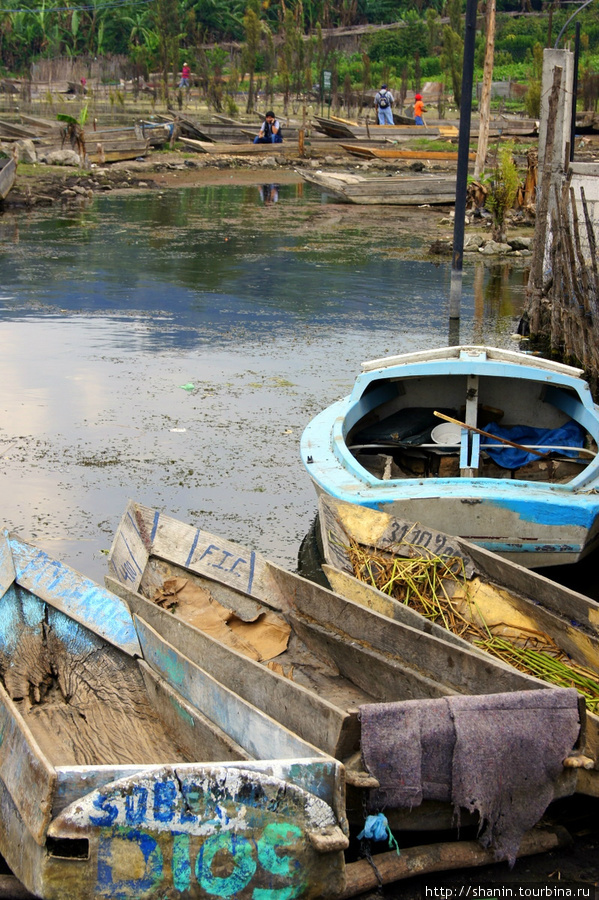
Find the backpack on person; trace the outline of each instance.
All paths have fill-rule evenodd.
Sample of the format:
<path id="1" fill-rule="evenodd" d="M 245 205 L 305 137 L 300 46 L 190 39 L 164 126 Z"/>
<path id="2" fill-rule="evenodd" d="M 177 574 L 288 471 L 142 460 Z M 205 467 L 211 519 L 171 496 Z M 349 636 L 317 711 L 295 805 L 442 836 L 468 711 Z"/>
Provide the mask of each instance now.
<path id="1" fill-rule="evenodd" d="M 389 102 L 388 95 L 386 91 L 384 91 L 379 94 L 379 99 L 378 104 L 379 108 L 384 109 L 388 108 Z"/>

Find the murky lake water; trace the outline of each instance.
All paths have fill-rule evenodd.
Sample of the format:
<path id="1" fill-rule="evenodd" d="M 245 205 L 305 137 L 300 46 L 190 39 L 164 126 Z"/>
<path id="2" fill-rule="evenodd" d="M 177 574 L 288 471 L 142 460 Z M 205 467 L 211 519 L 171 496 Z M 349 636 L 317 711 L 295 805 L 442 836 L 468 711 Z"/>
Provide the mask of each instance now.
<path id="1" fill-rule="evenodd" d="M 96 197 L 87 207 L 69 211 L 6 214 L 0 218 L 2 282 L 0 288 L 0 477 L 4 524 L 99 581 L 106 570 L 104 555 L 129 497 L 258 549 L 279 562 L 295 568 L 299 546 L 317 508 L 313 489 L 298 457 L 302 430 L 317 411 L 349 391 L 363 359 L 448 344 L 449 257 L 431 263 L 421 238 L 411 228 L 398 235 L 387 228 L 384 210 L 365 208 L 359 224 L 343 222 L 314 189 L 295 184 L 281 186 L 277 205 L 264 207 L 256 187 L 205 187 Z M 524 301 L 525 269 L 465 265 L 460 341 L 509 346 Z M 421 213 L 440 220 L 441 213 L 429 210 Z"/>

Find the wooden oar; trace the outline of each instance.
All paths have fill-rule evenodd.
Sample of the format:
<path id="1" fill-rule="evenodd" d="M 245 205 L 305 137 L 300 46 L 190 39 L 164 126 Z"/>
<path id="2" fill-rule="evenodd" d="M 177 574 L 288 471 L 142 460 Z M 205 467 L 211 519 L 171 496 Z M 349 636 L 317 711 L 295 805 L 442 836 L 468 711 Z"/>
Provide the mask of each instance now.
<path id="1" fill-rule="evenodd" d="M 434 410 L 435 416 L 448 422 L 490 438 L 501 443 L 529 453 L 534 454 L 542 458 L 549 458 L 550 453 L 545 453 L 498 436 L 476 427 L 462 422 L 456 419 Z"/>

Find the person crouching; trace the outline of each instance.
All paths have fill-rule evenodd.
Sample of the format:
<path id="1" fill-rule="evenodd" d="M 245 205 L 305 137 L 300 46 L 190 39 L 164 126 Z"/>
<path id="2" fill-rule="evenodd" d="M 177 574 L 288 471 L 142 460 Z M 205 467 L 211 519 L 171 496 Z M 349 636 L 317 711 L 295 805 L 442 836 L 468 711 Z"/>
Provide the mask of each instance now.
<path id="1" fill-rule="evenodd" d="M 259 133 L 254 139 L 254 143 L 282 143 L 283 139 L 279 121 L 275 117 L 274 112 L 268 111 Z"/>

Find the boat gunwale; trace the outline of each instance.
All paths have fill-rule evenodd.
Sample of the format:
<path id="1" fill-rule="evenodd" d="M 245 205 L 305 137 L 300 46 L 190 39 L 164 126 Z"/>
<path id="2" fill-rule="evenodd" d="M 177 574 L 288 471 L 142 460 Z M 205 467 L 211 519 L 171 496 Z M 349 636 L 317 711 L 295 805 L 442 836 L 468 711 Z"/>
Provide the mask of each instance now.
<path id="1" fill-rule="evenodd" d="M 348 427 L 347 422 L 364 397 L 369 386 L 373 384 L 417 378 L 430 378 L 474 375 L 489 378 L 522 380 L 518 364 L 500 360 L 455 358 L 451 359 L 432 359 L 425 363 L 416 361 L 363 372 L 357 376 L 350 394 L 326 408 L 309 423 L 304 434 L 309 430 L 311 436 L 316 430 L 312 425 L 322 426 L 330 437 L 330 447 L 340 466 L 370 489 L 378 489 L 384 486 L 415 485 L 427 480 L 439 486 L 465 484 L 483 484 L 487 487 L 511 481 L 509 479 L 487 478 L 439 477 L 389 479 L 383 482 L 372 475 L 357 461 L 346 442 L 348 432 L 358 424 L 358 419 Z M 561 367 L 570 371 L 554 371 L 532 366 L 527 372 L 527 380 L 557 388 L 562 387 L 575 394 L 581 414 L 566 413 L 569 419 L 577 422 L 599 445 L 599 408 L 594 402 L 587 382 L 569 373 L 579 371 L 568 367 Z M 585 488 L 590 491 L 599 476 L 599 454 L 584 466 L 580 473 L 563 485 L 520 479 L 515 482 L 517 486 L 526 485 L 537 490 L 569 494 L 578 492 Z M 324 439 L 314 443 L 324 445 Z M 332 417 L 332 424 L 328 427 L 328 421 Z M 363 411 L 360 418 L 368 414 Z"/>

